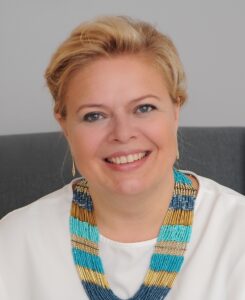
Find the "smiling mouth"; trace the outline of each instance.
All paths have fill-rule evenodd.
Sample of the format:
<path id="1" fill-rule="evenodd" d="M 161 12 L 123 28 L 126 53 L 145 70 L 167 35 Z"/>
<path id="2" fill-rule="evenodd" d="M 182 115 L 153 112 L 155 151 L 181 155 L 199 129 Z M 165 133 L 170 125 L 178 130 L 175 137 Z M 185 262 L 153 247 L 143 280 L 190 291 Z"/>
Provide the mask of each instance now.
<path id="1" fill-rule="evenodd" d="M 123 164 L 129 164 L 142 159 L 149 155 L 152 152 L 150 151 L 144 151 L 146 152 L 141 152 L 136 154 L 132 154 L 125 156 L 116 157 L 112 158 L 106 158 L 105 160 L 107 163 L 120 165 Z"/>

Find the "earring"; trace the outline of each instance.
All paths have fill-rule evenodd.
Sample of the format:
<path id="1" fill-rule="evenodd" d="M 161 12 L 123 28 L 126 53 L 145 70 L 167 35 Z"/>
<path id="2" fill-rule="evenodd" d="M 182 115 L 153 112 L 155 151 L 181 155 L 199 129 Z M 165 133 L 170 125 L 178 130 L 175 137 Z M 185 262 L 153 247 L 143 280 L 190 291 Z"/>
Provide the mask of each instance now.
<path id="1" fill-rule="evenodd" d="M 74 160 L 72 160 L 72 176 L 75 177 L 76 171 Z"/>
<path id="2" fill-rule="evenodd" d="M 176 160 L 178 161 L 180 159 L 179 146 L 178 138 L 177 137 L 176 148 Z"/>
<path id="3" fill-rule="evenodd" d="M 179 148 L 177 146 L 177 150 L 176 159 L 179 160 L 180 156 L 179 152 Z"/>

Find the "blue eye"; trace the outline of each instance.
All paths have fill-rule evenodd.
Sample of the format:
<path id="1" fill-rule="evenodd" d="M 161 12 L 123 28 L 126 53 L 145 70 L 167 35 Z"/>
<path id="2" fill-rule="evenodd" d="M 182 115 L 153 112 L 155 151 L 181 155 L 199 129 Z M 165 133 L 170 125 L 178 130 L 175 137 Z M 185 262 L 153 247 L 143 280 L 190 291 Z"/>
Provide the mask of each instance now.
<path id="1" fill-rule="evenodd" d="M 98 112 L 92 112 L 87 114 L 83 117 L 83 119 L 84 121 L 89 122 L 94 122 L 103 118 L 102 114 Z"/>
<path id="2" fill-rule="evenodd" d="M 144 104 L 139 106 L 138 107 L 136 111 L 139 111 L 141 113 L 145 113 L 150 112 L 156 109 L 157 108 L 153 105 L 148 104 Z"/>

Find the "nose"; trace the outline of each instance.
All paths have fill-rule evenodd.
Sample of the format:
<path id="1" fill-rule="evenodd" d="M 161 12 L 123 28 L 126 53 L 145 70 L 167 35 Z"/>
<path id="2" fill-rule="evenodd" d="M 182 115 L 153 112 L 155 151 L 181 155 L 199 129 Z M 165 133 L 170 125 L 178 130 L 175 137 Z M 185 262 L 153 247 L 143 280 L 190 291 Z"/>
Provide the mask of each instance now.
<path id="1" fill-rule="evenodd" d="M 136 129 L 133 123 L 133 121 L 130 117 L 123 115 L 119 116 L 114 116 L 110 125 L 111 127 L 110 133 L 109 136 L 109 141 L 111 142 L 115 142 L 126 143 L 130 140 L 136 138 Z"/>

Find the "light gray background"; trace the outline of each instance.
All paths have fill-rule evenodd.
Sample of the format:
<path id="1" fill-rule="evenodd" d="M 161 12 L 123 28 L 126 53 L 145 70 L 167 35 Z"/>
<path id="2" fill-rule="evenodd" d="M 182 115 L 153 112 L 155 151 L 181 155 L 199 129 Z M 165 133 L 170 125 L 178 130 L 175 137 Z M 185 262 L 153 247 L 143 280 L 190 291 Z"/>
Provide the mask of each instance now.
<path id="1" fill-rule="evenodd" d="M 171 36 L 177 46 L 188 76 L 189 96 L 189 102 L 182 112 L 181 125 L 188 126 L 245 126 L 245 1 L 241 0 L 170 0 L 166 1 L 132 0 L 119 1 L 115 0 L 66 0 L 0 0 L 0 134 L 9 134 L 53 131 L 59 129 L 52 116 L 52 101 L 43 78 L 43 74 L 51 56 L 58 45 L 65 39 L 72 29 L 81 22 L 102 14 L 108 14 L 127 15 L 149 21 L 157 25 L 159 29 Z"/>

